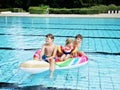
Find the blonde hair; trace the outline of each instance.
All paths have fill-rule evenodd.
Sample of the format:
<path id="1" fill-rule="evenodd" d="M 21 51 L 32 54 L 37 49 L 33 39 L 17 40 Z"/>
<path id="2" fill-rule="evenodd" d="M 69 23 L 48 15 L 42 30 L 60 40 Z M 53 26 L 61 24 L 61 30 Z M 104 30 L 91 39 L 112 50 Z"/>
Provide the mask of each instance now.
<path id="1" fill-rule="evenodd" d="M 66 40 L 66 45 L 73 43 L 73 39 L 69 38 L 67 39 Z"/>

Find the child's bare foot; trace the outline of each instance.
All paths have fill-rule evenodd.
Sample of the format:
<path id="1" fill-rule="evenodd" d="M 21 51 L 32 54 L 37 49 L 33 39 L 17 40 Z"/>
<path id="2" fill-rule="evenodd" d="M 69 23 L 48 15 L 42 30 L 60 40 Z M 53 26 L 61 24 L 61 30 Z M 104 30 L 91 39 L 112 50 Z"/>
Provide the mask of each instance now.
<path id="1" fill-rule="evenodd" d="M 52 74 L 50 77 L 51 78 L 53 78 Z"/>

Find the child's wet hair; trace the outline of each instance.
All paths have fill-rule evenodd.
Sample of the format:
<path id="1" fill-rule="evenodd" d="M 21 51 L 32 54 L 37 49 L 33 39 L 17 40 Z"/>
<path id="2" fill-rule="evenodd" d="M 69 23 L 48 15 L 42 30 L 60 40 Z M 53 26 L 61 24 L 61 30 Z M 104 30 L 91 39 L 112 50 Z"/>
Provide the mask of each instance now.
<path id="1" fill-rule="evenodd" d="M 81 34 L 79 34 L 75 36 L 76 39 L 79 38 L 82 40 L 83 38 Z"/>
<path id="2" fill-rule="evenodd" d="M 73 43 L 73 39 L 69 38 L 67 38 L 66 41 L 66 45 L 69 44 Z"/>
<path id="3" fill-rule="evenodd" d="M 49 33 L 49 34 L 46 35 L 46 37 L 51 37 L 49 38 L 54 39 L 54 36 L 53 35 Z"/>

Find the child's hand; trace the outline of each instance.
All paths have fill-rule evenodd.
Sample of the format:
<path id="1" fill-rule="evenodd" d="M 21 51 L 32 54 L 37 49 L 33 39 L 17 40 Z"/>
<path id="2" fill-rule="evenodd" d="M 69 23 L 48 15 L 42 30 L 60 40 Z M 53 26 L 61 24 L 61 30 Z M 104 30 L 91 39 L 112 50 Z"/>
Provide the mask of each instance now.
<path id="1" fill-rule="evenodd" d="M 39 58 L 39 61 L 42 61 L 42 58 Z"/>
<path id="2" fill-rule="evenodd" d="M 49 58 L 45 58 L 48 60 L 53 59 L 53 57 L 47 57 Z"/>
<path id="3" fill-rule="evenodd" d="M 49 62 L 55 58 L 52 57 L 50 57 L 45 59 Z"/>
<path id="4" fill-rule="evenodd" d="M 47 62 L 48 61 L 52 58 L 46 58 Z"/>

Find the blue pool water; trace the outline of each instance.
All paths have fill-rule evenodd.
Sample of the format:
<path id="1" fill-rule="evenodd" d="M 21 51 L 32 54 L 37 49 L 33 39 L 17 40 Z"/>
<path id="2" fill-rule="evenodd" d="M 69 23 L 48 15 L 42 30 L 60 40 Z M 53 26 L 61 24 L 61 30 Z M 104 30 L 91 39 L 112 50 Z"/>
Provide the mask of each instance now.
<path id="1" fill-rule="evenodd" d="M 114 19 L 116 18 L 50 18 L 30 17 L 0 17 L 0 82 L 11 83 L 17 84 L 17 89 L 20 88 L 45 88 L 49 89 L 53 88 L 69 90 L 71 89 L 78 90 L 120 90 L 120 71 L 119 73 L 120 67 L 120 18 Z M 54 78 L 53 79 L 49 79 L 49 71 L 34 75 L 31 75 L 20 70 L 19 66 L 22 62 L 33 59 L 32 58 L 34 53 L 37 49 L 41 48 L 41 46 L 45 41 L 45 35 L 49 33 L 52 33 L 55 37 L 55 41 L 54 39 L 55 44 L 60 45 L 64 45 L 65 43 L 65 39 L 69 37 L 75 38 L 74 37 L 74 36 L 80 33 L 83 37 L 83 41 L 80 50 L 84 51 L 88 55 L 89 61 L 87 64 L 78 68 L 71 69 L 65 70 L 56 70 L 54 74 Z M 35 87 L 30 87 L 30 86 L 34 86 Z M 6 87 L 2 87 L 3 89 Z M 12 87 L 7 87 L 10 88 Z"/>

